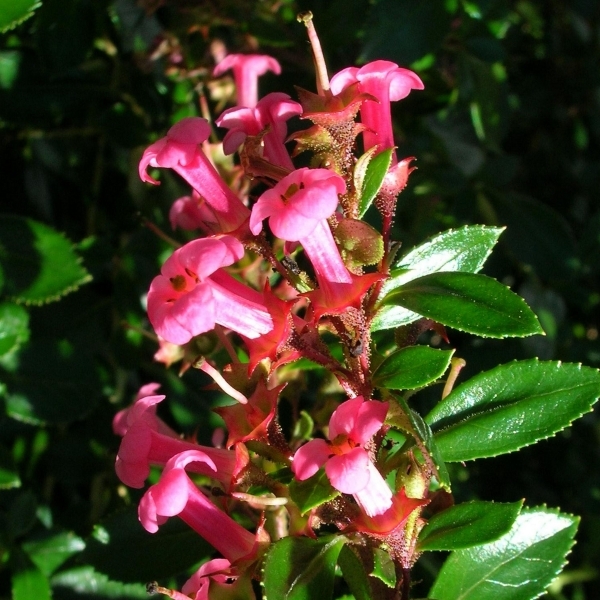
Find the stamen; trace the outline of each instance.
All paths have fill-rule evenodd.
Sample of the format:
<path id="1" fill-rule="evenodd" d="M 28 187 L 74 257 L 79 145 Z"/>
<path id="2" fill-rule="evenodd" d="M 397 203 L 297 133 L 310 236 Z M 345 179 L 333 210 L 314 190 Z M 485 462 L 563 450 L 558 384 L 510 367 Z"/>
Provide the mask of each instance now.
<path id="1" fill-rule="evenodd" d="M 313 15 L 311 11 L 299 13 L 296 20 L 305 24 L 313 53 L 317 78 L 317 90 L 319 95 L 324 96 L 331 96 L 329 81 L 326 64 L 318 36 L 316 30 L 312 21 Z"/>

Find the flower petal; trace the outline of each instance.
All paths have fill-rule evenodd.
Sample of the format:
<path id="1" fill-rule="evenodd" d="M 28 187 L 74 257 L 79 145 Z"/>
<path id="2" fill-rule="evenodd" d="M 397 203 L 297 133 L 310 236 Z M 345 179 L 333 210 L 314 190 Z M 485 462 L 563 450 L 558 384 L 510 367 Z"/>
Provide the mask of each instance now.
<path id="1" fill-rule="evenodd" d="M 357 447 L 347 453 L 340 456 L 335 456 L 329 459 L 325 466 L 326 473 L 333 487 L 343 493 L 353 494 L 364 489 L 369 482 L 370 476 L 368 468 L 370 461 L 367 453 L 363 448 Z"/>
<path id="2" fill-rule="evenodd" d="M 357 414 L 355 426 L 352 436 L 353 440 L 361 445 L 366 443 L 381 427 L 387 414 L 388 408 L 388 402 L 382 402 L 374 400 L 370 400 L 365 402 L 361 405 Z"/>
<path id="3" fill-rule="evenodd" d="M 316 473 L 322 465 L 326 463 L 331 452 L 330 448 L 326 441 L 321 439 L 314 439 L 299 448 L 295 453 L 292 464 L 292 470 L 296 478 L 301 481 L 307 479 Z"/>

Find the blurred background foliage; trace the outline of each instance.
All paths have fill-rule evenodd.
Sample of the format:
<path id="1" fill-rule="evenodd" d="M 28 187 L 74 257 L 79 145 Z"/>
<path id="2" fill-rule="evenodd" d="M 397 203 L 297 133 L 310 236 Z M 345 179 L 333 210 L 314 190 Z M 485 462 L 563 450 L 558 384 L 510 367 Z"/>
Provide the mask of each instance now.
<path id="1" fill-rule="evenodd" d="M 183 242 L 186 235 L 172 232 L 167 217 L 171 202 L 188 190 L 166 171 L 156 189 L 138 181 L 137 163 L 144 148 L 184 115 L 217 115 L 231 99 L 231 80 L 210 78 L 216 55 L 225 52 L 258 52 L 274 55 L 283 66 L 282 76 L 266 75 L 261 81 L 261 93 L 280 89 L 295 97 L 295 84 L 314 91 L 311 59 L 304 28 L 295 21 L 299 10 L 312 10 L 331 71 L 383 57 L 419 72 L 426 86 L 393 107 L 400 156 L 417 156 L 417 167 L 399 201 L 395 236 L 406 250 L 436 232 L 474 222 L 508 227 L 485 270 L 524 296 L 541 320 L 547 336 L 515 340 L 483 340 L 450 331 L 450 340 L 467 363 L 461 379 L 500 363 L 531 356 L 600 366 L 598 332 L 600 221 L 600 4 L 594 0 L 438 0 L 426 3 L 403 0 L 45 0 L 41 2 L 1 0 L 1 27 L 22 16 L 22 22 L 0 34 L 0 165 L 2 186 L 0 224 L 0 393 L 4 406 L 0 423 L 0 598 L 145 598 L 144 581 L 178 582 L 208 551 L 187 529 L 171 524 L 153 538 L 138 526 L 134 515 L 139 493 L 121 487 L 112 469 L 119 440 L 112 434 L 111 419 L 145 382 L 159 381 L 170 401 L 163 417 L 206 443 L 219 420 L 209 409 L 220 397 L 205 389 L 204 375 L 191 369 L 180 379 L 177 364 L 168 370 L 152 359 L 156 348 L 143 308 L 144 294 L 170 247 L 153 230 L 154 226 Z M 548 598 L 588 600 L 600 597 L 600 427 L 597 410 L 555 438 L 510 455 L 453 468 L 455 497 L 546 504 L 583 516 L 577 540 L 566 571 L 551 589 Z M 425 594 L 440 561 L 429 558 L 417 568 Z M 427 407 L 428 398 L 415 396 L 415 407 Z"/>

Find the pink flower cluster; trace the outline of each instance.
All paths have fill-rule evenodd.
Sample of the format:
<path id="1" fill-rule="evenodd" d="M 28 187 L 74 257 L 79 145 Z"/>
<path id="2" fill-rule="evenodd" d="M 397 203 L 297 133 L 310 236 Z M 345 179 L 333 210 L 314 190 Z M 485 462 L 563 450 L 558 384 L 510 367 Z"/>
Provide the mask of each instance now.
<path id="1" fill-rule="evenodd" d="M 239 403 L 217 409 L 230 432 L 226 448 L 206 447 L 180 437 L 157 416 L 157 407 L 165 396 L 156 394 L 157 383 L 142 387 L 134 404 L 114 417 L 114 431 L 122 438 L 116 461 L 116 473 L 126 486 L 142 488 L 154 467 L 162 469 L 159 480 L 147 489 L 139 505 L 139 519 L 145 529 L 153 534 L 168 518 L 178 516 L 223 555 L 203 565 L 174 597 L 190 597 L 201 600 L 249 589 L 251 570 L 268 538 L 256 516 L 256 534 L 241 526 L 229 513 L 244 497 L 257 467 L 245 444 L 252 440 L 267 444 L 300 482 L 312 478 L 321 468 L 354 515 L 353 529 L 382 535 L 397 529 L 423 500 L 407 499 L 403 490 L 393 492 L 379 469 L 377 457 L 389 403 L 371 399 L 367 300 L 375 285 L 387 276 L 381 268 L 367 273 L 345 261 L 335 225 L 347 217 L 342 207 L 357 200 L 350 172 L 332 169 L 325 158 L 313 167 L 296 168 L 287 145 L 287 123 L 292 117 L 313 118 L 308 145 L 315 153 L 333 137 L 336 117 L 362 137 L 363 150 L 394 148 L 390 103 L 424 86 L 416 74 L 387 61 L 376 61 L 361 68 L 348 68 L 333 77 L 320 113 L 276 92 L 258 99 L 257 78 L 268 70 L 280 73 L 279 63 L 267 55 L 229 55 L 215 67 L 215 76 L 233 70 L 239 105 L 220 114 L 215 124 L 228 130 L 222 143 L 226 155 L 240 150 L 241 168 L 258 175 L 264 190 L 249 204 L 248 185 L 228 183 L 210 155 L 210 124 L 201 117 L 187 117 L 170 128 L 165 137 L 148 146 L 138 166 L 142 181 L 159 184 L 149 169 L 168 168 L 180 175 L 193 191 L 175 202 L 170 213 L 171 225 L 201 232 L 199 237 L 174 250 L 150 285 L 147 297 L 148 318 L 162 345 L 158 356 L 190 356 L 195 338 L 214 331 L 221 347 L 230 353 L 232 364 L 218 371 L 209 354 L 188 359 Z M 279 366 L 304 357 L 333 372 L 348 397 L 332 413 L 324 438 L 317 437 L 293 451 L 277 422 L 277 402 L 285 384 L 278 380 Z M 313 535 L 310 515 L 303 517 L 277 482 L 270 497 L 251 499 L 251 507 L 286 506 L 292 531 Z M 335 360 L 319 336 L 325 330 L 336 333 L 346 346 L 346 361 Z M 393 158 L 388 179 L 396 193 L 406 184 L 409 163 Z M 355 127 L 353 110 L 339 110 L 348 103 L 360 106 L 361 127 Z M 244 365 L 232 345 L 239 344 L 250 359 Z M 323 155 L 337 152 L 335 138 Z M 347 151 L 337 164 L 348 164 Z"/>

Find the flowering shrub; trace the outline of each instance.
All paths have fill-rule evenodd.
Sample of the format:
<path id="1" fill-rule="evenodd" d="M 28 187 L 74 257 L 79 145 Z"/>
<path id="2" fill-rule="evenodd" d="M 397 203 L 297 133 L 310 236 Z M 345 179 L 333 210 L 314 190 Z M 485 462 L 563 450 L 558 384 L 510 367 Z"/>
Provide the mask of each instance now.
<path id="1" fill-rule="evenodd" d="M 334 68 L 328 74 L 315 31 L 307 18 L 315 68 L 296 15 L 303 0 L 203 2 L 27 0 L 0 6 L 0 124 L 4 194 L 0 226 L 0 396 L 4 410 L 0 435 L 0 596 L 17 600 L 142 599 L 150 591 L 185 598 L 532 598 L 545 590 L 552 600 L 598 598 L 598 413 L 567 425 L 590 408 L 598 393 L 598 368 L 597 315 L 599 142 L 595 88 L 599 50 L 589 3 L 469 0 L 432 3 L 385 0 L 315 2 L 321 36 Z M 566 561 L 578 519 L 556 508 L 582 517 L 567 569 L 547 585 Z"/>
<path id="2" fill-rule="evenodd" d="M 198 237 L 175 249 L 149 287 L 148 316 L 162 345 L 183 346 L 171 354 L 210 375 L 233 402 L 218 409 L 229 435 L 224 445 L 212 449 L 180 438 L 156 416 L 157 385 L 145 386 L 133 406 L 115 417 L 114 430 L 123 438 L 117 458 L 117 473 L 125 485 L 142 487 L 153 465 L 163 469 L 159 480 L 148 488 L 139 503 L 139 520 L 151 534 L 172 517 L 178 517 L 214 548 L 216 554 L 177 591 L 153 583 L 151 588 L 175 598 L 252 598 L 260 581 L 266 598 L 331 598 L 339 571 L 354 598 L 411 598 L 411 569 L 424 552 L 452 551 L 429 593 L 429 598 L 535 598 L 562 569 L 578 520 L 547 507 L 525 508 L 522 503 L 454 502 L 447 463 L 459 463 L 513 451 L 557 433 L 590 408 L 600 393 L 598 371 L 580 365 L 530 360 L 511 362 L 460 383 L 461 360 L 452 349 L 453 330 L 493 338 L 522 337 L 543 333 L 536 316 L 521 298 L 497 281 L 479 273 L 503 229 L 475 225 L 441 233 L 399 257 L 391 231 L 398 196 L 409 182 L 413 159 L 397 157 L 389 105 L 424 87 L 417 74 L 385 60 L 345 69 L 329 79 L 310 13 L 301 16 L 308 30 L 317 70 L 317 92 L 298 89 L 299 103 L 278 92 L 257 100 L 257 78 L 268 69 L 279 72 L 278 62 L 266 56 L 229 55 L 215 68 L 215 76 L 233 68 L 239 105 L 218 115 L 216 124 L 228 129 L 224 142 L 225 153 L 239 152 L 239 165 L 252 184 L 227 185 L 204 149 L 211 125 L 201 117 L 185 117 L 143 153 L 139 175 L 148 183 L 159 183 L 152 168 L 172 168 L 193 188 L 171 217 L 172 223 L 198 232 Z M 335 403 L 316 400 L 284 431 L 276 410 L 284 394 L 300 384 L 305 363 L 322 379 L 334 378 Z M 444 381 L 438 403 L 424 411 L 412 394 Z M 190 350 L 192 341 L 214 330 L 218 344 L 203 353 Z M 286 121 L 295 116 L 312 124 L 286 138 Z M 294 159 L 306 155 L 310 166 L 295 166 Z M 427 342 L 436 331 L 442 348 Z M 379 230 L 369 224 L 379 212 Z"/>

